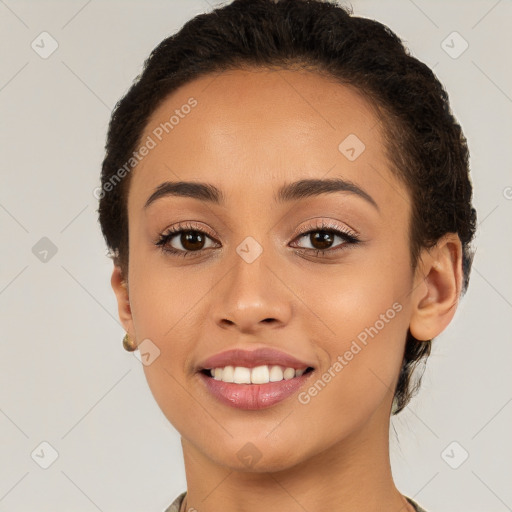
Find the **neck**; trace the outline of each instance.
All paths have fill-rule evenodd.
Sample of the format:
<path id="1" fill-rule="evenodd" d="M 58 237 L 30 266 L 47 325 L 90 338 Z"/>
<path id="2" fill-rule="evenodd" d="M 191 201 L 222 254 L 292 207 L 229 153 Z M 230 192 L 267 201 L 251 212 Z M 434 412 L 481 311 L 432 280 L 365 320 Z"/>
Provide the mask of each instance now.
<path id="1" fill-rule="evenodd" d="M 202 512 L 254 512 L 263 510 L 267 512 L 317 510 L 342 510 L 346 512 L 411 512 L 413 508 L 395 487 L 392 476 L 389 458 L 389 415 L 386 422 L 376 416 L 359 430 L 325 450 L 308 457 L 298 464 L 280 471 L 254 472 L 242 471 L 219 464 L 197 449 L 195 445 L 182 437 L 183 450 L 187 483 L 186 510 L 196 509 Z"/>

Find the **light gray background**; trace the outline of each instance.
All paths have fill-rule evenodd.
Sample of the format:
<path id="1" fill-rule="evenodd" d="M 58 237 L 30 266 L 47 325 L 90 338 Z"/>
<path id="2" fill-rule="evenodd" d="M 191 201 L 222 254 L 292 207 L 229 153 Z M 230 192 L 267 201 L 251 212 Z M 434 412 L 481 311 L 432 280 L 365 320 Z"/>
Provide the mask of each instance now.
<path id="1" fill-rule="evenodd" d="M 111 1 L 28 1 L 0 0 L 0 130 L 1 154 L 0 217 L 1 234 L 0 299 L 1 322 L 0 383 L 0 511 L 162 511 L 186 486 L 179 436 L 160 411 L 149 390 L 139 360 L 122 349 L 123 330 L 118 319 L 115 298 L 110 286 L 111 262 L 107 257 L 97 218 L 93 190 L 98 184 L 107 125 L 112 107 L 127 90 L 152 48 L 194 15 L 211 9 L 215 3 L 199 0 L 133 2 Z M 512 298 L 511 240 L 512 226 L 511 120 L 512 116 L 511 34 L 512 8 L 510 1 L 353 0 L 355 14 L 380 20 L 402 37 L 414 55 L 430 65 L 449 91 L 452 107 L 468 138 L 479 223 L 476 254 L 470 286 L 451 325 L 435 342 L 419 394 L 405 411 L 392 420 L 391 439 L 392 466 L 398 488 L 432 512 L 500 512 L 512 509 L 510 424 L 512 416 L 511 338 Z M 49 32 L 60 46 L 51 56 L 43 60 L 30 46 L 43 30 Z M 457 59 L 447 55 L 441 44 L 455 30 L 470 44 Z M 57 253 L 43 262 L 32 251 L 43 236 L 56 245 Z M 58 453 L 58 459 L 46 470 L 37 464 L 51 453 L 39 444 L 46 440 Z M 464 449 L 470 457 L 456 469 L 449 466 L 459 464 Z M 448 39 L 446 43 L 457 50 L 461 42 Z"/>

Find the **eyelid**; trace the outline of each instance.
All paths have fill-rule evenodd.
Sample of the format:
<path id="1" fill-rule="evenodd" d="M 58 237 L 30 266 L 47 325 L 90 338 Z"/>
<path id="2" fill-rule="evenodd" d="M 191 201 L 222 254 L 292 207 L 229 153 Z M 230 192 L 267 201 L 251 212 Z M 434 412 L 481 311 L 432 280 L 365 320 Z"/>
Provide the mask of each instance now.
<path id="1" fill-rule="evenodd" d="M 183 221 L 173 225 L 163 230 L 158 236 L 157 240 L 162 236 L 166 236 L 170 234 L 178 234 L 182 231 L 198 231 L 203 232 L 211 238 L 216 241 L 216 235 L 205 225 L 196 221 Z"/>
<path id="2" fill-rule="evenodd" d="M 347 226 L 342 226 L 338 224 L 331 220 L 317 219 L 316 224 L 307 226 L 301 228 L 297 234 L 297 236 L 301 236 L 316 231 L 338 231 L 346 235 L 355 239 L 359 239 L 360 234 L 358 232 Z"/>

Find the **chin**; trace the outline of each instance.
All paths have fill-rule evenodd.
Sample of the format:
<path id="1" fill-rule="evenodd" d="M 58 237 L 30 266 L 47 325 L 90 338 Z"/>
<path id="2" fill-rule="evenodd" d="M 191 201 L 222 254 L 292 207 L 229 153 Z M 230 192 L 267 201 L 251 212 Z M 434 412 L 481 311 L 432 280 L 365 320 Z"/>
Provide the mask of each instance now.
<path id="1" fill-rule="evenodd" d="M 302 460 L 299 454 L 295 453 L 292 458 L 289 458 L 289 454 L 284 451 L 276 450 L 275 447 L 269 447 L 263 451 L 259 450 L 252 460 L 248 454 L 241 456 L 242 461 L 238 457 L 238 453 L 234 456 L 226 457 L 225 455 L 220 459 L 215 459 L 216 463 L 237 472 L 244 473 L 273 473 L 287 470 L 299 464 Z M 250 453 L 250 446 L 252 443 L 248 442 L 239 452 L 246 450 Z"/>
<path id="2" fill-rule="evenodd" d="M 213 443 L 205 444 L 203 438 L 195 446 L 216 464 L 237 472 L 258 473 L 274 472 L 285 470 L 299 463 L 303 457 L 296 447 L 304 443 L 294 442 L 288 435 L 277 440 L 266 438 L 264 433 L 257 436 L 252 436 L 246 432 L 239 435 L 232 432 L 233 437 L 226 435 L 222 439 L 216 438 Z"/>

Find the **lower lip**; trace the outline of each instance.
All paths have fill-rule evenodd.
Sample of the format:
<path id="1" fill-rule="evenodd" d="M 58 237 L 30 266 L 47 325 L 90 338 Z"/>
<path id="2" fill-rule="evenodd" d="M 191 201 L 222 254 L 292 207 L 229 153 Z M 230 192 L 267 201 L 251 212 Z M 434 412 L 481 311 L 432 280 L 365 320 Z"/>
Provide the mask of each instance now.
<path id="1" fill-rule="evenodd" d="M 256 410 L 267 408 L 272 406 L 284 400 L 299 390 L 309 378 L 314 371 L 310 371 L 300 376 L 287 380 L 275 382 L 271 382 L 264 384 L 243 384 L 227 383 L 208 376 L 200 372 L 199 375 L 205 384 L 208 390 L 219 400 L 225 404 L 239 409 Z"/>

